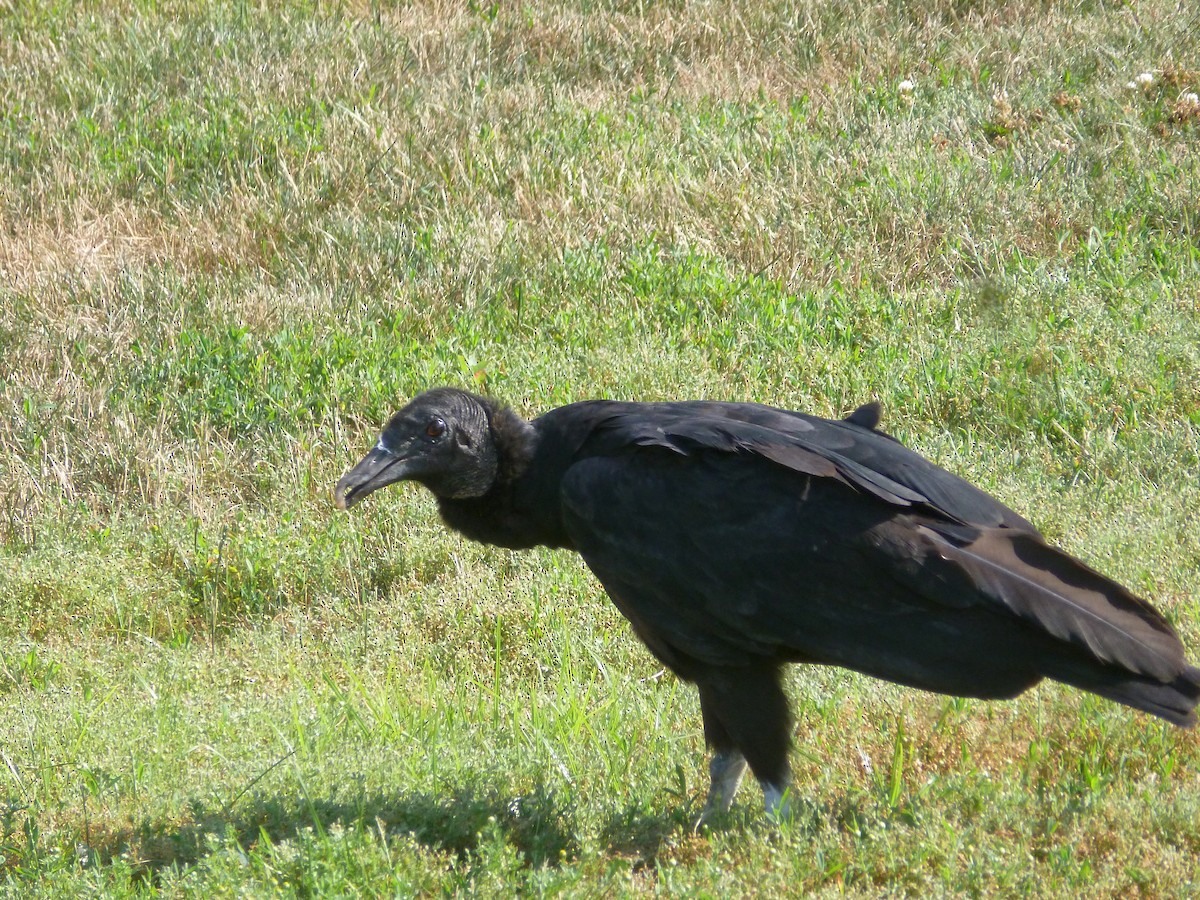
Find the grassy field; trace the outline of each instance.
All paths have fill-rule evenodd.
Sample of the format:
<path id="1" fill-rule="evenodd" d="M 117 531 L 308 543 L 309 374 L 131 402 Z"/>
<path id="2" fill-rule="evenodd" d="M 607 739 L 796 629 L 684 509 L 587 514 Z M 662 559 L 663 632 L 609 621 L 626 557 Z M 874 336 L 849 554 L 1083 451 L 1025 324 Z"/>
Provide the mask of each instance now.
<path id="1" fill-rule="evenodd" d="M 1029 515 L 1056 542 L 1153 599 L 1200 660 L 1200 50 L 1197 13 L 1173 2 L 788 2 L 364 3 L 0 2 L 0 893 L 13 897 L 534 895 L 1195 896 L 1200 893 L 1200 737 L 1050 684 L 1008 704 L 930 696 L 836 670 L 794 670 L 797 821 L 772 828 L 752 785 L 717 828 L 692 833 L 707 784 L 697 700 L 643 649 L 575 556 L 481 548 L 443 531 L 429 496 L 411 488 L 385 492 L 348 515 L 333 510 L 330 488 L 393 409 L 422 388 L 446 382 L 495 394 L 529 415 L 582 397 L 752 399 L 830 416 L 878 398 L 890 432 Z"/>

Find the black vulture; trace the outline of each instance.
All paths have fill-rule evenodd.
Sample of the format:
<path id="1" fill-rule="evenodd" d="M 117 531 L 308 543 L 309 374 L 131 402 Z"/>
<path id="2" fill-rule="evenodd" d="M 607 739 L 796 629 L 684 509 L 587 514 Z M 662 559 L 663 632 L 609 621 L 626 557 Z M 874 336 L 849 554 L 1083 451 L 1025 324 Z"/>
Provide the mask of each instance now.
<path id="1" fill-rule="evenodd" d="M 1200 693 L 1200 669 L 1188 665 L 1177 633 L 1150 604 L 1047 542 L 1028 521 L 984 492 L 926 460 L 877 428 L 880 407 L 868 403 L 840 421 L 752 403 L 585 401 L 557 408 L 530 422 L 492 400 L 448 387 L 422 393 L 390 419 L 376 445 L 335 487 L 337 506 L 348 508 L 375 490 L 403 479 L 421 483 L 436 495 L 444 523 L 472 539 L 509 548 L 558 547 L 578 551 L 642 641 L 662 663 L 698 688 L 712 780 L 704 815 L 728 809 L 747 764 L 761 785 L 769 814 L 785 814 L 791 724 L 780 671 L 787 662 L 835 665 L 929 691 L 974 698 L 1012 698 L 1044 678 L 1055 679 L 1184 726 L 1194 725 Z"/>

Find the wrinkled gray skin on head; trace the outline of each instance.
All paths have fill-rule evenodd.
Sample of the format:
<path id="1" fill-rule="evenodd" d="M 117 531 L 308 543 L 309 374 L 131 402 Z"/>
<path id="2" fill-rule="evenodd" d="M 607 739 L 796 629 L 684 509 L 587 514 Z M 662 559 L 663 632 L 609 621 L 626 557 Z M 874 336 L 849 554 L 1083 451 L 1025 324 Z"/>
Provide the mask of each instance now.
<path id="1" fill-rule="evenodd" d="M 440 498 L 460 499 L 484 496 L 496 482 L 499 460 L 490 424 L 491 409 L 483 399 L 459 390 L 440 388 L 423 393 L 394 415 L 382 432 L 378 444 L 352 469 L 340 479 L 335 489 L 335 503 L 345 510 L 376 490 L 402 480 L 418 481 Z"/>

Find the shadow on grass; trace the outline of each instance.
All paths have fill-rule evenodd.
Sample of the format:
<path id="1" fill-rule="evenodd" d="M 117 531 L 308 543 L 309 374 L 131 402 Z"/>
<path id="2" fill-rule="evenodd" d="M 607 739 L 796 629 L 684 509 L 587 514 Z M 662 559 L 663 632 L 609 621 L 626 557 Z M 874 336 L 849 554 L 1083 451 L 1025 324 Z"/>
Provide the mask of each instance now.
<path id="1" fill-rule="evenodd" d="M 470 856 L 480 842 L 481 834 L 501 834 L 529 867 L 556 866 L 578 854 L 577 829 L 571 815 L 547 788 L 538 787 L 519 795 L 497 786 L 459 785 L 436 794 L 400 792 L 334 799 L 248 795 L 234 809 L 209 807 L 195 800 L 185 822 L 150 821 L 101 835 L 92 827 L 89 843 L 92 859 L 102 865 L 125 853 L 140 877 L 153 879 L 160 870 L 197 864 L 213 851 L 213 838 L 234 837 L 247 852 L 253 852 L 264 836 L 273 844 L 310 832 L 322 834 L 333 826 L 392 835 L 402 834 L 431 849 L 463 858 Z"/>
<path id="2" fill-rule="evenodd" d="M 784 824 L 773 823 L 757 802 L 737 804 L 728 812 L 715 814 L 702 827 L 696 824 L 701 808 L 698 804 L 674 806 L 668 803 L 661 811 L 649 811 L 641 807 L 631 808 L 614 815 L 600 833 L 600 837 L 613 854 L 630 859 L 634 875 L 651 870 L 663 863 L 688 863 L 711 853 L 711 838 L 722 832 L 747 835 L 769 836 L 772 841 L 782 836 L 802 844 L 815 840 L 820 833 L 832 830 L 857 835 L 901 821 L 912 825 L 911 813 L 904 811 L 894 814 L 882 813 L 867 793 L 847 793 L 817 800 L 801 795 L 791 796 L 791 818 Z"/>
<path id="3" fill-rule="evenodd" d="M 380 792 L 319 798 L 259 793 L 244 794 L 230 807 L 193 799 L 187 812 L 173 819 L 148 819 L 123 827 L 80 823 L 75 859 L 87 859 L 90 866 L 107 866 L 123 856 L 135 879 L 155 883 L 161 871 L 198 865 L 232 840 L 251 857 L 266 845 L 292 840 L 320 840 L 334 828 L 404 839 L 468 863 L 498 837 L 515 850 L 526 868 L 557 867 L 578 860 L 583 836 L 575 814 L 549 789 L 540 785 L 516 795 L 511 784 L 474 783 L 448 785 L 442 792 Z M 629 863 L 631 874 L 651 876 L 660 864 L 671 861 L 683 863 L 708 855 L 711 831 L 747 828 L 747 817 L 736 812 L 722 816 L 699 832 L 693 828 L 698 806 L 668 802 L 652 810 L 640 804 L 614 810 L 594 836 L 610 855 Z M 0 867 L 20 877 L 38 877 L 40 852 L 21 852 L 14 844 L 7 859 L 0 855 Z"/>
<path id="4" fill-rule="evenodd" d="M 634 873 L 653 868 L 674 836 L 688 832 L 688 828 L 681 828 L 680 814 L 667 809 L 651 812 L 639 807 L 620 811 L 613 815 L 602 828 L 599 836 L 601 841 L 613 854 L 629 859 Z"/>

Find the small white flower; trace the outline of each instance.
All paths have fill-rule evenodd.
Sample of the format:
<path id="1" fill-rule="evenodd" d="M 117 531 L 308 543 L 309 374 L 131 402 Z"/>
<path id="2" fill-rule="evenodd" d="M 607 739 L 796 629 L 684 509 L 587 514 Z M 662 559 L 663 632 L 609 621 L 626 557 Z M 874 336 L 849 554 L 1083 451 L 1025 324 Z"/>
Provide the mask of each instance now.
<path id="1" fill-rule="evenodd" d="M 898 83 L 897 90 L 902 94 L 909 94 L 913 92 L 915 88 L 915 85 L 913 81 L 909 79 L 904 79 Z"/>
<path id="2" fill-rule="evenodd" d="M 1185 106 L 1191 107 L 1200 106 L 1200 96 L 1195 92 L 1184 92 L 1180 98 L 1180 103 Z"/>
<path id="3" fill-rule="evenodd" d="M 1126 85 L 1126 89 L 1131 91 L 1137 89 L 1138 85 L 1133 81 L 1129 81 Z"/>
<path id="4" fill-rule="evenodd" d="M 1135 81 L 1137 85 L 1143 88 L 1149 88 L 1154 82 L 1154 75 L 1150 72 L 1142 72 L 1136 77 Z"/>

